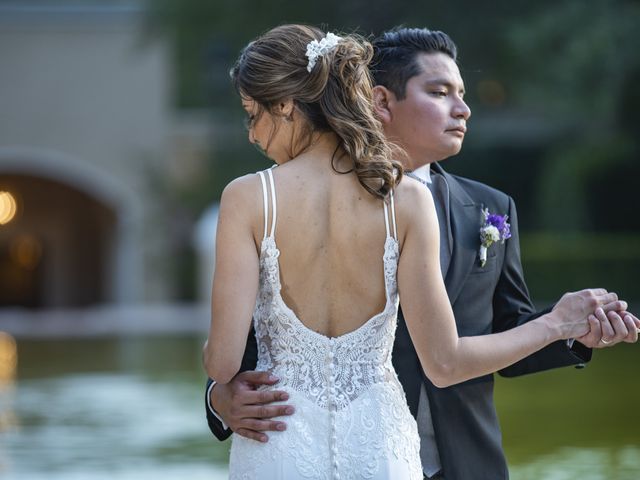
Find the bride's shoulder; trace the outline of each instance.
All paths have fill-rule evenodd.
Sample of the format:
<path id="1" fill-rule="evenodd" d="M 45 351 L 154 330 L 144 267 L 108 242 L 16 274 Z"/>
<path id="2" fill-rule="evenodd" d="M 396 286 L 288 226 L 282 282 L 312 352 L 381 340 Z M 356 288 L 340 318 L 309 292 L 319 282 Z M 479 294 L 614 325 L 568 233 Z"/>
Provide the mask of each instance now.
<path id="1" fill-rule="evenodd" d="M 404 176 L 401 181 L 396 187 L 394 191 L 394 201 L 400 242 L 402 246 L 406 237 L 410 230 L 422 231 L 424 229 L 431 229 L 436 218 L 434 202 L 430 190 L 425 185 L 410 177 Z"/>
<path id="2" fill-rule="evenodd" d="M 221 204 L 232 204 L 236 207 L 246 203 L 253 205 L 255 202 L 256 198 L 261 197 L 261 192 L 260 179 L 258 173 L 251 173 L 234 179 L 225 186 L 221 196 Z"/>
<path id="3" fill-rule="evenodd" d="M 401 180 L 394 190 L 394 196 L 396 211 L 409 214 L 417 210 L 419 211 L 421 206 L 425 207 L 433 203 L 431 192 L 425 185 L 414 179 L 405 175 Z"/>

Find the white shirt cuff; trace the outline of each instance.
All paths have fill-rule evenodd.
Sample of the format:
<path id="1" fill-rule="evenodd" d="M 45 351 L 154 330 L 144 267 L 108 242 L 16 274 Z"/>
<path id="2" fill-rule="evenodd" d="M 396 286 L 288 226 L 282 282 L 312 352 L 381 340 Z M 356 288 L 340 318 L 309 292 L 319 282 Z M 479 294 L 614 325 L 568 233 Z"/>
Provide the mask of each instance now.
<path id="1" fill-rule="evenodd" d="M 218 382 L 212 381 L 210 385 L 207 390 L 207 406 L 209 410 L 209 411 L 213 416 L 219 420 L 224 430 L 228 430 L 229 428 L 222 419 L 219 415 L 214 409 L 211 404 L 211 392 L 213 388 L 216 384 Z"/>

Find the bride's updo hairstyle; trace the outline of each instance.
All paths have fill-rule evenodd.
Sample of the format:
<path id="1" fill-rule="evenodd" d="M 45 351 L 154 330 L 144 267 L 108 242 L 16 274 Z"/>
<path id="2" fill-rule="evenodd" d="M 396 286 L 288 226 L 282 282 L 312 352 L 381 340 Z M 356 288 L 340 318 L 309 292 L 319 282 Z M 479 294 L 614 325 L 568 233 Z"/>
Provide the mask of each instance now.
<path id="1" fill-rule="evenodd" d="M 259 109 L 256 116 L 266 111 L 275 116 L 282 115 L 276 109 L 281 103 L 292 99 L 295 107 L 307 120 L 305 127 L 292 141 L 289 154 L 292 159 L 311 145 L 314 132 L 335 132 L 340 140 L 340 146 L 353 162 L 353 170 L 362 186 L 374 196 L 385 198 L 402 177 L 402 167 L 399 162 L 391 160 L 391 149 L 384 136 L 381 124 L 375 117 L 373 107 L 372 83 L 368 67 L 374 52 L 370 43 L 354 35 L 335 37 L 314 27 L 302 25 L 283 25 L 270 30 L 245 47 L 231 72 L 232 81 L 239 94 L 256 102 Z M 315 39 L 316 54 L 322 45 L 326 47 L 317 55 L 307 56 L 308 47 Z"/>

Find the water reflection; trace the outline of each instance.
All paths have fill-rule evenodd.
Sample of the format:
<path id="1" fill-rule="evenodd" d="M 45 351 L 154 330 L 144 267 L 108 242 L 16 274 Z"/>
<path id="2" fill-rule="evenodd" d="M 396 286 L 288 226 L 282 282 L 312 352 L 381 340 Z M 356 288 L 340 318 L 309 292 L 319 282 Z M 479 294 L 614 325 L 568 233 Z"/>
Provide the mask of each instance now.
<path id="1" fill-rule="evenodd" d="M 203 374 L 200 366 L 201 338 L 194 336 L 177 337 L 88 339 L 69 341 L 18 341 L 19 359 L 16 384 L 6 392 L 0 411 L 9 411 L 12 419 L 0 434 L 0 477 L 19 480 L 50 479 L 54 480 L 151 479 L 225 479 L 228 443 L 220 443 L 213 439 L 206 426 L 203 408 Z M 499 411 L 503 425 L 512 480 L 571 480 L 640 479 L 640 422 L 634 408 L 640 402 L 640 394 L 634 372 L 639 350 L 636 345 L 596 354 L 596 361 L 582 372 L 568 369 L 527 377 L 499 381 L 497 389 Z"/>
<path id="2" fill-rule="evenodd" d="M 4 332 L 0 331 L 0 390 L 13 383 L 14 378 L 17 365 L 17 347 L 14 338 L 10 335 Z"/>
<path id="3" fill-rule="evenodd" d="M 553 454 L 545 455 L 526 465 L 519 465 L 511 469 L 512 478 L 519 480 L 575 480 L 579 479 L 602 480 L 637 480 L 640 472 L 640 447 L 630 445 L 619 449 L 585 449 L 569 448 L 563 449 Z"/>
<path id="4" fill-rule="evenodd" d="M 16 373 L 17 359 L 17 348 L 16 343 L 12 336 L 4 332 L 0 332 L 0 434 L 11 431 L 17 424 L 17 420 L 13 409 L 14 379 Z M 3 455 L 2 449 L 0 447 L 0 472 L 3 472 L 6 461 Z"/>
<path id="5" fill-rule="evenodd" d="M 640 385 L 637 380 L 637 366 L 640 353 L 640 345 L 621 345 L 614 348 L 595 351 L 593 361 L 583 370 L 568 368 L 512 379 L 498 379 L 496 392 L 497 404 L 503 430 L 505 447 L 513 480 L 583 480 L 637 480 L 640 476 L 640 420 L 636 407 L 640 402 Z"/>
<path id="6" fill-rule="evenodd" d="M 172 339 L 144 339 L 49 342 L 19 342 L 21 364 L 12 407 L 19 421 L 18 425 L 4 434 L 0 449 L 2 457 L 2 478 L 19 479 L 80 479 L 84 480 L 113 479 L 219 479 L 226 478 L 226 445 L 213 442 L 204 420 L 202 397 L 202 377 L 195 357 L 202 340 L 191 338 Z"/>

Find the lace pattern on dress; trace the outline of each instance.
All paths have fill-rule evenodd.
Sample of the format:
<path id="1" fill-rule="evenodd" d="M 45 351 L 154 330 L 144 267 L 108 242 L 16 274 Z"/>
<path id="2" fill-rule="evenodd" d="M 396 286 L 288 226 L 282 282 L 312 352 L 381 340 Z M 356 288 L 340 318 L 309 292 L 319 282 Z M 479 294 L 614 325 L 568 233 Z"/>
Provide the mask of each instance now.
<path id="1" fill-rule="evenodd" d="M 397 288 L 398 244 L 390 232 L 386 204 L 384 209 L 387 232 L 383 257 L 386 303 L 383 310 L 352 332 L 333 338 L 317 333 L 304 325 L 282 299 L 278 249 L 275 242 L 275 194 L 271 171 L 268 171 L 274 212 L 271 230 L 267 235 L 267 195 L 265 178 L 261 175 L 265 204 L 265 236 L 261 244 L 259 290 L 254 315 L 254 323 L 258 348 L 257 370 L 270 371 L 281 380 L 277 386 L 263 389 L 284 389 L 290 393 L 289 401 L 296 406 L 296 414 L 283 420 L 288 424 L 287 432 L 271 432 L 267 446 L 235 435 L 231 452 L 231 478 L 267 478 L 265 469 L 287 458 L 295 465 L 295 472 L 278 478 L 310 478 L 322 480 L 352 478 L 399 478 L 422 479 L 419 455 L 419 440 L 415 421 L 408 409 L 405 396 L 391 362 L 399 301 Z M 384 476 L 392 464 L 400 476 Z M 395 233 L 395 216 L 392 205 L 393 232 Z"/>
<path id="2" fill-rule="evenodd" d="M 385 243 L 384 270 L 387 299 L 384 310 L 371 318 L 359 328 L 339 337 L 331 338 L 315 332 L 304 325 L 284 302 L 280 293 L 281 288 L 278 262 L 279 252 L 272 236 L 263 240 L 261 250 L 259 294 L 254 314 L 254 323 L 258 347 L 258 359 L 257 370 L 269 370 L 282 379 L 281 384 L 303 393 L 320 407 L 343 409 L 363 391 L 375 384 L 382 382 L 395 381 L 396 376 L 391 363 L 391 353 L 394 337 L 398 304 L 396 277 L 398 253 L 398 246 L 395 239 L 388 237 Z"/>

